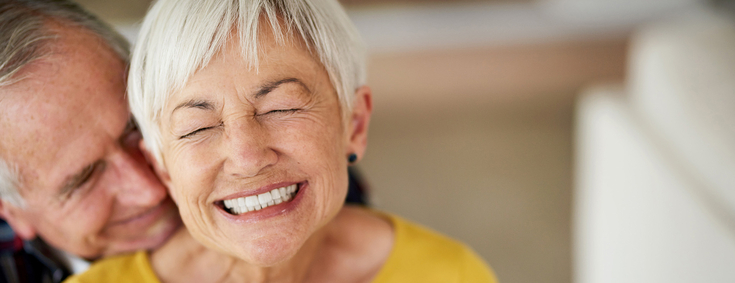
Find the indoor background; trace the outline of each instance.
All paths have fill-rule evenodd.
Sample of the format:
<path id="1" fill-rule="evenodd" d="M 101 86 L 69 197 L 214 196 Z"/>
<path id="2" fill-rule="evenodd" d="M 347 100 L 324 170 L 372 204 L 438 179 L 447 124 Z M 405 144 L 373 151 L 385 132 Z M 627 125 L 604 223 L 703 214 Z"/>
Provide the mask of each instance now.
<path id="1" fill-rule="evenodd" d="M 494 268 L 501 282 L 510 283 L 539 282 L 562 283 L 571 282 L 573 277 L 573 163 L 575 100 L 580 91 L 591 84 L 622 81 L 626 75 L 626 56 L 630 36 L 641 26 L 691 10 L 702 2 L 686 0 L 504 0 L 342 0 L 370 49 L 369 83 L 374 93 L 374 114 L 370 129 L 368 152 L 358 167 L 370 187 L 371 201 L 375 207 L 395 213 L 468 243 Z M 150 0 L 79 0 L 83 5 L 114 25 L 132 40 Z"/>

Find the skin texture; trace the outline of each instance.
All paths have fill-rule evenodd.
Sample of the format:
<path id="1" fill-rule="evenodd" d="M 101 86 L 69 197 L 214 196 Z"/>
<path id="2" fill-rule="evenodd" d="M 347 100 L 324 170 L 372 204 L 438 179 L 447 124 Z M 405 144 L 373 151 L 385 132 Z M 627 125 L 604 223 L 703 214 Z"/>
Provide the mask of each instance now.
<path id="1" fill-rule="evenodd" d="M 355 92 L 356 100 L 347 122 L 343 121 L 337 95 L 324 68 L 297 40 L 289 40 L 284 46 L 275 43 L 270 32 L 260 32 L 260 64 L 256 70 L 250 69 L 241 57 L 237 38 L 232 39 L 207 66 L 195 74 L 180 91 L 172 94 L 161 115 L 163 166 L 156 166 L 177 205 L 188 231 L 182 231 L 161 249 L 154 252 L 152 258 L 154 269 L 165 283 L 196 278 L 196 282 L 363 282 L 375 275 L 389 253 L 392 243 L 392 229 L 386 221 L 368 213 L 342 207 L 347 189 L 347 156 L 352 153 L 362 156 L 366 147 L 367 129 L 372 108 L 370 88 L 362 87 Z M 250 194 L 271 184 L 309 184 L 299 193 L 301 199 L 288 210 L 286 203 L 269 208 L 277 214 L 256 211 L 233 217 L 217 206 L 217 202 L 237 194 Z M 289 81 L 272 88 L 265 95 L 261 90 L 284 80 Z"/>
<path id="2" fill-rule="evenodd" d="M 0 148 L 0 155 L 19 167 L 21 176 L 20 193 L 26 201 L 26 207 L 22 209 L 1 201 L 0 214 L 22 238 L 29 239 L 40 236 L 51 245 L 86 258 L 94 258 L 141 249 L 149 249 L 160 246 L 181 226 L 176 208 L 143 156 L 138 146 L 141 137 L 135 128 L 128 126 L 130 119 L 125 98 L 125 64 L 100 40 L 87 31 L 51 22 L 49 26 L 59 37 L 48 44 L 49 54 L 23 69 L 20 74 L 24 79 L 0 90 L 0 132 L 4 133 Z M 62 189 L 69 177 L 84 171 L 90 164 L 96 164 L 81 184 L 63 193 Z"/>
<path id="3" fill-rule="evenodd" d="M 161 282 L 196 282 L 200 283 L 251 282 L 316 282 L 320 283 L 331 282 L 345 283 L 352 282 L 371 282 L 380 271 L 390 254 L 394 240 L 391 225 L 384 220 L 361 208 L 347 206 L 342 208 L 334 219 L 318 232 L 313 235 L 294 257 L 276 265 L 267 267 L 253 265 L 238 258 L 209 249 L 191 237 L 187 229 L 182 229 L 163 246 L 151 254 L 151 263 L 154 271 Z"/>
<path id="4" fill-rule="evenodd" d="M 231 45 L 205 69 L 194 75 L 182 91 L 173 95 L 167 105 L 174 107 L 188 100 L 208 101 L 212 106 L 211 110 L 192 107 L 181 108 L 172 113 L 171 108 L 164 110 L 162 129 L 164 142 L 163 155 L 171 180 L 171 194 L 179 207 L 182 219 L 193 236 L 209 247 L 237 256 L 260 265 L 272 265 L 292 256 L 311 234 L 333 217 L 345 196 L 347 184 L 346 165 L 347 140 L 341 123 L 338 101 L 326 75 L 306 52 L 267 50 L 258 75 L 249 70 L 242 60 L 237 60 L 239 49 Z M 308 182 L 311 188 L 295 211 L 280 217 L 243 225 L 224 219 L 214 203 L 230 195 L 245 191 L 253 191 L 280 182 L 297 183 Z M 303 82 L 313 93 L 309 92 L 297 83 L 284 84 L 259 99 L 252 96 L 261 86 L 288 78 L 296 78 Z M 202 128 L 207 128 L 185 138 L 180 137 Z M 270 112 L 289 109 L 300 109 L 295 112 Z"/>

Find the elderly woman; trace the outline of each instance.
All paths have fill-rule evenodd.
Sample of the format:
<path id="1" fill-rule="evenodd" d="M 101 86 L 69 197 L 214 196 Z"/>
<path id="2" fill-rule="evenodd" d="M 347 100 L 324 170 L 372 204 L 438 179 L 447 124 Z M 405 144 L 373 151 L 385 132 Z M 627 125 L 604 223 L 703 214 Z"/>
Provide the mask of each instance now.
<path id="1" fill-rule="evenodd" d="M 347 165 L 361 159 L 365 150 L 372 105 L 370 89 L 365 86 L 364 52 L 357 32 L 338 3 L 332 0 L 159 0 L 146 16 L 132 62 L 129 80 L 129 99 L 133 113 L 138 120 L 155 169 L 169 189 L 186 226 L 159 249 L 105 260 L 96 264 L 85 274 L 72 278 L 70 282 L 496 282 L 488 267 L 466 246 L 393 216 L 365 209 L 343 206 L 348 186 Z"/>

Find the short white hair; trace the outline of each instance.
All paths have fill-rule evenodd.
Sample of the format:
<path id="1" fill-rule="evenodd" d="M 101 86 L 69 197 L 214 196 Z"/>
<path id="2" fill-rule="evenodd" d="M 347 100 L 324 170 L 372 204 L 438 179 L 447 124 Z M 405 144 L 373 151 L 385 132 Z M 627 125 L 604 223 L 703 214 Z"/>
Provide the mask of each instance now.
<path id="1" fill-rule="evenodd" d="M 132 56 L 128 85 L 128 97 L 132 112 L 138 122 L 147 147 L 157 161 L 162 162 L 161 147 L 160 114 L 171 94 L 181 89 L 192 75 L 205 67 L 230 39 L 239 38 L 242 55 L 251 68 L 258 68 L 258 31 L 262 19 L 268 22 L 279 44 L 283 43 L 289 34 L 293 33 L 301 37 L 311 52 L 316 54 L 325 68 L 338 95 L 343 115 L 351 110 L 355 90 L 366 83 L 365 49 L 358 32 L 337 0 L 159 0 L 152 7 L 144 19 L 139 37 Z M 233 31 L 238 31 L 238 37 L 230 36 Z"/>

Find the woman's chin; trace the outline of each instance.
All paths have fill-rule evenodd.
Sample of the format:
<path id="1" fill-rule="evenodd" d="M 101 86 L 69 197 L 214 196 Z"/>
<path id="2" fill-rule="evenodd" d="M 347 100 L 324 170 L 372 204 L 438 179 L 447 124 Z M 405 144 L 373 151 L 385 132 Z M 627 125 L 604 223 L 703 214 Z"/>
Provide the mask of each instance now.
<path id="1" fill-rule="evenodd" d="M 278 243 L 269 242 L 265 243 L 260 243 L 251 245 L 248 247 L 243 246 L 238 251 L 232 250 L 233 255 L 253 265 L 261 267 L 270 267 L 278 265 L 292 259 L 298 252 L 301 246 L 300 244 L 292 243 Z"/>

